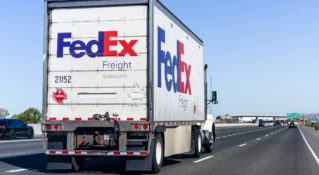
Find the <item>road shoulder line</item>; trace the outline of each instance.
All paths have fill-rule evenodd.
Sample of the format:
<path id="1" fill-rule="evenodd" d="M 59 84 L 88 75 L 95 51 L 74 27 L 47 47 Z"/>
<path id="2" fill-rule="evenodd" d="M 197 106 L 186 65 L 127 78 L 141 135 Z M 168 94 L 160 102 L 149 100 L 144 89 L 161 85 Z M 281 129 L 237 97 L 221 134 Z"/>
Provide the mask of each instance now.
<path id="1" fill-rule="evenodd" d="M 300 132 L 307 146 L 312 154 L 318 165 L 319 167 L 319 159 L 309 144 L 304 135 L 301 129 L 298 127 L 298 129 Z"/>

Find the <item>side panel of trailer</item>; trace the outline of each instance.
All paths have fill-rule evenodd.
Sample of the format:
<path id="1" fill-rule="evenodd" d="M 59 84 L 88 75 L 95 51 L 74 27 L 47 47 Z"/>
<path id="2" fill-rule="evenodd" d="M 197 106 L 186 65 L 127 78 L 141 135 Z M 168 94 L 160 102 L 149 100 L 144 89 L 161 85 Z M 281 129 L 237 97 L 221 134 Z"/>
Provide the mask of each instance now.
<path id="1" fill-rule="evenodd" d="M 205 120 L 204 107 L 204 70 L 203 45 L 190 35 L 189 31 L 185 31 L 181 24 L 177 24 L 178 21 L 164 10 L 156 6 L 154 8 L 154 53 L 153 51 L 154 62 L 154 121 L 201 121 Z"/>

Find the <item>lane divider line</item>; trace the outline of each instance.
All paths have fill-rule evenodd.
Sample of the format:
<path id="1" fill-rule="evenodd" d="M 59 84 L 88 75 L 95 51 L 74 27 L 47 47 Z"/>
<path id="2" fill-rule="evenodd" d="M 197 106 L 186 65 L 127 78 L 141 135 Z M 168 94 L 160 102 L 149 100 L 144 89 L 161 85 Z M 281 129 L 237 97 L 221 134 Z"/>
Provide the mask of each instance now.
<path id="1" fill-rule="evenodd" d="M 17 172 L 26 171 L 28 169 L 14 169 L 16 170 L 11 170 L 5 171 L 8 173 L 13 173 Z"/>
<path id="2" fill-rule="evenodd" d="M 255 139 L 258 141 L 262 139 L 260 138 Z"/>
<path id="3" fill-rule="evenodd" d="M 194 162 L 194 163 L 198 163 L 203 161 L 214 157 L 215 156 L 209 156 L 195 161 Z"/>
<path id="4" fill-rule="evenodd" d="M 308 148 L 312 154 L 314 158 L 318 165 L 319 167 L 319 159 L 309 144 L 304 135 L 300 128 L 298 126 L 298 129 L 300 132 Z"/>
<path id="5" fill-rule="evenodd" d="M 15 153 L 5 154 L 0 154 L 0 157 L 12 156 L 23 155 L 34 154 L 31 152 L 19 152 Z"/>
<path id="6" fill-rule="evenodd" d="M 247 145 L 245 142 L 244 144 L 238 145 L 238 147 L 242 147 Z"/>
<path id="7" fill-rule="evenodd" d="M 24 142 L 30 142 L 37 141 L 41 141 L 44 139 L 25 139 L 21 140 L 8 140 L 0 141 L 0 143 L 9 143 Z"/>
<path id="8" fill-rule="evenodd" d="M 265 135 L 267 137 L 270 135 Z"/>

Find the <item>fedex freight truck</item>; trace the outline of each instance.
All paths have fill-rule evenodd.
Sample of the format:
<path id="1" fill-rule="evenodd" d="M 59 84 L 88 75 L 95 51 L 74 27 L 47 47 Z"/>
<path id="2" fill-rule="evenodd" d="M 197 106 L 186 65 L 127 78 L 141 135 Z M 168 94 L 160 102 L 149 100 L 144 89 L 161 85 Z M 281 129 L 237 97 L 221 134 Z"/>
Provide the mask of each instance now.
<path id="1" fill-rule="evenodd" d="M 43 115 L 42 129 L 44 138 L 44 147 L 47 158 L 47 169 L 72 169 L 78 171 L 83 165 L 86 158 L 92 158 L 102 156 L 110 156 L 123 157 L 126 161 L 126 170 L 138 170 L 159 172 L 164 158 L 173 155 L 187 153 L 199 157 L 202 151 L 211 152 L 215 138 L 215 132 L 214 119 L 207 112 L 206 108 L 207 102 L 205 74 L 207 66 L 204 65 L 203 50 L 203 42 L 171 12 L 157 0 L 45 0 L 44 86 Z"/>

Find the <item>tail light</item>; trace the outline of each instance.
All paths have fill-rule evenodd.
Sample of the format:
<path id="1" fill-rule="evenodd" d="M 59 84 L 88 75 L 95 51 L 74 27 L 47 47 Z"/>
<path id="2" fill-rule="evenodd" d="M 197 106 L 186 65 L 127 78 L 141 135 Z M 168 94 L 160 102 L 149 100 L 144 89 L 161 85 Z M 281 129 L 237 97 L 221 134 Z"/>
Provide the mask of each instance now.
<path id="1" fill-rule="evenodd" d="M 45 126 L 45 130 L 49 131 L 50 129 L 51 131 L 51 125 L 50 124 L 46 124 Z"/>
<path id="2" fill-rule="evenodd" d="M 144 130 L 148 130 L 149 129 L 149 125 L 145 124 L 144 123 L 143 128 Z"/>
<path id="3" fill-rule="evenodd" d="M 62 129 L 62 125 L 60 124 L 44 124 L 42 128 L 43 128 L 43 131 L 61 131 Z"/>
<path id="4" fill-rule="evenodd" d="M 138 124 L 134 124 L 132 127 L 133 130 L 139 130 L 140 128 L 140 126 Z"/>
<path id="5" fill-rule="evenodd" d="M 147 124 L 132 124 L 131 127 L 133 131 L 148 131 L 149 129 L 149 125 Z"/>
<path id="6" fill-rule="evenodd" d="M 59 130 L 60 126 L 59 124 L 55 124 L 53 128 L 56 130 Z"/>
<path id="7" fill-rule="evenodd" d="M 7 127 L 3 126 L 0 126 L 0 129 L 5 129 Z"/>

